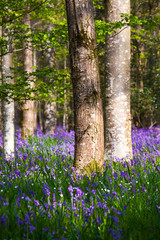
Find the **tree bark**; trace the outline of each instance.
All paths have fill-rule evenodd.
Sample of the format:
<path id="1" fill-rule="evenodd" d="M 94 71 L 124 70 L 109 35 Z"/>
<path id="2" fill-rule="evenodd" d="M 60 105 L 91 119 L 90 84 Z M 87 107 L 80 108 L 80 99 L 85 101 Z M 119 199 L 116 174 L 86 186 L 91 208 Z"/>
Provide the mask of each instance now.
<path id="1" fill-rule="evenodd" d="M 3 145 L 4 157 L 8 159 L 10 157 L 8 156 L 14 157 L 15 149 L 15 129 L 14 118 L 15 114 L 14 107 L 14 100 L 10 98 L 10 95 L 8 98 L 8 102 L 4 100 L 2 102 L 2 106 L 3 126 Z M 13 75 L 11 68 L 13 68 L 13 53 L 12 49 L 11 36 L 10 38 L 11 32 L 10 30 L 7 26 L 6 28 L 2 30 L 2 36 L 5 37 L 6 41 L 7 41 L 6 52 L 2 54 L 2 78 L 3 84 L 14 84 Z"/>
<path id="2" fill-rule="evenodd" d="M 57 116 L 56 112 L 57 110 L 57 106 L 56 101 L 46 100 L 44 103 L 43 121 L 43 129 L 44 133 L 48 133 L 52 134 L 55 132 L 57 124 Z M 43 65 L 44 67 L 48 67 L 55 68 L 55 53 L 53 47 L 48 47 L 50 48 L 46 48 L 43 53 L 44 55 L 44 60 Z M 49 77 L 45 77 L 45 82 L 49 84 L 51 80 L 50 79 Z M 52 27 L 50 24 L 48 22 L 47 31 L 51 31 Z M 52 95 L 53 99 L 55 98 L 53 94 Z"/>
<path id="3" fill-rule="evenodd" d="M 34 130 L 37 130 L 38 124 L 38 101 L 34 101 Z M 37 60 L 37 51 L 35 48 L 33 51 L 33 67 L 34 67 L 33 71 L 36 72 Z"/>
<path id="4" fill-rule="evenodd" d="M 130 29 L 131 28 L 127 27 L 123 29 L 119 29 L 117 34 L 114 33 L 106 36 L 106 72 L 104 106 L 104 125 L 105 147 L 105 160 L 111 157 L 128 159 L 132 158 L 131 126 L 130 105 Z M 111 22 L 120 21 L 120 13 L 130 13 L 130 1 L 128 0 L 120 1 L 122 0 L 105 0 L 105 5 L 106 21 Z"/>
<path id="5" fill-rule="evenodd" d="M 68 111 L 69 109 L 67 99 L 67 93 L 65 89 L 64 91 L 64 98 L 63 113 L 63 130 L 64 128 L 67 132 L 68 130 Z M 67 67 L 67 60 L 65 56 L 64 63 L 64 69 L 68 68 Z M 64 87 L 66 84 L 66 79 L 64 79 Z"/>
<path id="6" fill-rule="evenodd" d="M 98 59 L 97 55 L 95 31 L 94 20 L 94 10 L 91 0 L 66 0 L 67 15 L 69 35 L 69 44 L 71 68 L 71 75 L 73 86 L 74 110 L 75 132 L 75 155 L 74 164 L 78 172 L 85 167 L 93 167 L 95 162 L 98 168 L 102 168 L 104 157 L 104 140 L 102 103 L 101 99 L 100 82 L 98 66 Z"/>
<path id="7" fill-rule="evenodd" d="M 53 134 L 55 131 L 57 123 L 56 108 L 56 102 L 46 101 L 44 105 L 44 124 L 43 128 L 45 133 L 48 133 Z"/>
<path id="8" fill-rule="evenodd" d="M 34 113 L 34 101 L 32 100 L 26 100 L 24 104 L 23 105 L 23 115 L 22 132 L 22 136 L 23 138 L 27 138 L 34 133 L 34 122 L 35 118 Z M 24 38 L 23 47 L 23 62 L 24 66 L 23 67 L 26 74 L 27 75 L 33 72 L 33 57 L 31 39 L 29 38 L 25 39 Z M 28 14 L 24 16 L 23 24 L 27 25 L 29 29 L 28 33 L 31 33 L 30 29 L 31 27 L 30 17 L 29 14 Z M 33 88 L 34 84 L 31 80 L 33 79 L 30 77 L 28 77 L 28 81 L 30 81 L 30 87 Z"/>

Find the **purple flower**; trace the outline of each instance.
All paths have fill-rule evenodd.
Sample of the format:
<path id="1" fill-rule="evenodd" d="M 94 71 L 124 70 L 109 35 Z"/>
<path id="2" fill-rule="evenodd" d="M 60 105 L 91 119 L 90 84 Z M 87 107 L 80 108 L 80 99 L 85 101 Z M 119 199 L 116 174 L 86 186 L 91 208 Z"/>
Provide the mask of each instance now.
<path id="1" fill-rule="evenodd" d="M 17 221 L 18 225 L 22 225 L 23 224 L 23 220 L 19 220 Z"/>
<path id="2" fill-rule="evenodd" d="M 123 214 L 119 211 L 117 211 L 115 212 L 119 215 L 121 215 Z"/>
<path id="3" fill-rule="evenodd" d="M 36 229 L 34 226 L 30 225 L 29 228 L 30 233 L 33 233 L 34 229 L 35 231 Z"/>
<path id="4" fill-rule="evenodd" d="M 91 191 L 93 192 L 91 193 L 96 194 L 96 191 L 94 190 Z"/>
<path id="5" fill-rule="evenodd" d="M 6 219 L 9 217 L 5 214 L 2 214 L 1 218 L 1 222 L 4 227 L 7 228 L 7 224 Z"/>
<path id="6" fill-rule="evenodd" d="M 68 189 L 70 193 L 71 197 L 73 197 L 73 187 L 70 185 L 68 188 Z"/>
<path id="7" fill-rule="evenodd" d="M 116 191 L 114 191 L 112 192 L 114 196 L 117 194 Z"/>
<path id="8" fill-rule="evenodd" d="M 29 214 L 26 214 L 25 217 L 25 223 L 28 224 L 30 223 L 30 218 Z"/>
<path id="9" fill-rule="evenodd" d="M 36 196 L 36 192 L 35 192 L 31 190 L 30 189 L 29 194 L 30 194 L 34 196 L 35 194 Z"/>
<path id="10" fill-rule="evenodd" d="M 40 204 L 38 200 L 34 200 L 34 204 L 37 206 L 41 205 Z"/>
<path id="11" fill-rule="evenodd" d="M 26 195 L 25 200 L 27 200 L 29 202 L 32 200 L 27 196 Z"/>
<path id="12" fill-rule="evenodd" d="M 126 204 L 125 206 L 124 204 L 123 206 L 126 211 L 127 207 Z"/>
<path id="13" fill-rule="evenodd" d="M 19 208 L 21 207 L 20 200 L 20 198 L 17 198 L 16 202 Z"/>
<path id="14" fill-rule="evenodd" d="M 43 231 L 46 232 L 51 230 L 48 228 L 44 228 Z"/>
<path id="15" fill-rule="evenodd" d="M 142 186 L 142 189 L 145 193 L 146 191 L 146 190 L 144 186 Z"/>
<path id="16" fill-rule="evenodd" d="M 50 191 L 49 187 L 47 183 L 44 183 L 43 187 L 43 191 L 44 195 L 50 196 Z"/>
<path id="17" fill-rule="evenodd" d="M 80 188 L 76 187 L 77 193 L 76 195 L 81 196 L 85 195 L 84 194 L 82 190 Z"/>
<path id="18" fill-rule="evenodd" d="M 160 206 L 157 205 L 156 207 L 157 207 L 159 214 L 160 212 Z"/>

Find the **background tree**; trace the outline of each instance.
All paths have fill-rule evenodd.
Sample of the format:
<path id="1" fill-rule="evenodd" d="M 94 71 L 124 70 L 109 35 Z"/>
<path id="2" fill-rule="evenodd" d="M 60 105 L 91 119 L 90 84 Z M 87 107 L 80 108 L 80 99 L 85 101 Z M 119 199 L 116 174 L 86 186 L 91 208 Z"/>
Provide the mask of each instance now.
<path id="1" fill-rule="evenodd" d="M 67 18 L 68 22 L 69 40 L 69 44 L 71 68 L 71 75 L 73 86 L 74 107 L 75 129 L 75 166 L 78 171 L 82 169 L 86 166 L 91 164 L 95 160 L 99 168 L 103 165 L 104 144 L 103 131 L 103 118 L 99 75 L 96 42 L 95 30 L 94 23 L 94 12 L 93 5 L 91 0 L 85 1 L 86 0 L 81 1 L 77 0 L 74 1 L 66 0 Z"/>
<path id="2" fill-rule="evenodd" d="M 38 66 L 39 62 L 36 60 L 37 64 L 37 68 L 31 71 L 24 71 L 22 63 L 22 48 L 23 50 L 22 42 L 25 42 L 27 48 L 23 49 L 30 49 L 31 43 L 34 51 L 42 52 L 44 49 L 53 48 L 55 49 L 56 66 L 58 62 L 64 62 L 64 53 L 68 53 L 68 50 L 64 52 L 62 48 L 66 44 L 67 36 L 67 26 L 65 16 L 65 9 L 63 9 L 64 5 L 61 1 L 57 2 L 53 0 L 45 2 L 43 1 L 34 1 L 34 5 L 32 1 L 8 1 L 7 3 L 11 10 L 11 11 L 6 10 L 8 9 L 3 2 L 0 3 L 2 8 L 1 9 L 2 16 L 7 14 L 10 22 L 13 22 L 12 26 L 12 30 L 15 41 L 13 50 L 14 56 L 14 67 L 15 85 L 9 87 L 8 92 L 12 92 L 12 96 L 16 101 L 21 103 L 25 101 L 38 100 L 42 102 L 47 100 L 47 101 L 51 102 L 53 98 L 53 94 L 57 94 L 56 99 L 63 107 L 64 97 L 64 92 L 71 87 L 68 81 L 69 78 L 68 69 L 64 69 L 61 63 L 61 69 L 56 67 L 50 67 L 45 65 Z M 30 28 L 27 24 L 24 24 L 24 17 L 26 14 L 30 14 L 31 24 Z M 50 24 L 55 28 L 49 31 L 41 26 L 42 25 L 38 23 L 43 21 L 43 25 Z M 9 93 L 5 90 L 6 88 L 6 84 L 1 87 L 1 96 L 4 98 Z M 50 84 L 47 84 L 45 80 L 47 76 L 48 80 L 50 77 Z M 31 87 L 32 82 L 29 80 L 33 79 L 35 85 Z M 68 79 L 64 87 L 63 79 Z M 3 38 L 1 38 L 1 45 L 3 45 Z M 30 108 L 26 107 L 27 111 Z M 16 8 L 14 7 L 17 2 Z M 36 54 L 37 59 L 38 54 Z"/>
<path id="3" fill-rule="evenodd" d="M 159 52 L 160 46 L 160 34 L 159 27 L 160 15 L 159 8 L 160 10 L 160 5 L 159 1 L 155 0 L 149 0 L 142 1 L 132 0 L 131 4 L 133 17 L 138 17 L 139 21 L 139 24 L 134 24 L 132 27 L 131 42 L 131 50 L 132 54 L 131 63 L 131 98 L 133 125 L 140 127 L 152 126 L 160 123 L 160 114 L 159 110 L 160 104 L 160 94 L 159 96 L 160 78 L 159 70 L 160 58 Z"/>
<path id="4" fill-rule="evenodd" d="M 56 96 L 53 95 L 53 94 L 51 95 L 52 99 L 47 101 L 48 100 L 44 101 L 43 108 L 44 106 L 43 112 L 44 110 L 43 115 L 44 118 L 43 123 L 43 128 L 44 132 L 53 133 L 55 132 L 57 123 L 57 115 L 56 110 L 57 112 L 56 100 Z M 43 50 L 43 66 L 46 67 L 55 68 L 55 50 L 51 47 L 48 46 L 47 48 Z M 45 78 L 45 82 L 49 85 L 51 81 L 50 78 L 46 77 Z M 48 27 L 47 26 L 47 31 L 51 31 L 52 27 L 51 24 L 47 23 Z M 51 77 L 53 77 L 52 75 Z"/>
<path id="5" fill-rule="evenodd" d="M 31 39 L 30 34 L 31 36 L 31 24 L 30 17 L 29 13 L 24 14 L 23 23 L 26 27 L 26 31 L 23 43 L 23 57 L 24 73 L 28 74 L 27 75 L 26 82 L 27 80 L 29 84 L 31 89 L 34 87 L 33 77 L 28 75 L 33 73 L 33 55 Z M 23 105 L 23 114 L 22 133 L 22 137 L 26 138 L 34 133 L 34 122 L 35 118 L 34 109 L 34 102 L 35 101 L 27 99 L 29 100 L 25 100 L 25 102 Z M 29 11 L 29 8 L 26 9 Z"/>
<path id="6" fill-rule="evenodd" d="M 14 114 L 15 114 L 14 109 L 14 100 L 9 96 L 7 100 L 3 100 L 2 103 L 2 107 L 3 127 L 3 147 L 4 155 L 7 159 L 10 155 L 14 156 L 15 148 L 15 133 Z M 6 43 L 2 50 L 2 83 L 5 84 L 12 84 L 14 83 L 13 74 L 12 67 L 13 69 L 13 63 L 12 38 L 12 33 L 10 28 L 10 24 L 5 24 L 5 29 L 3 26 L 2 31 L 2 37 L 4 38 Z"/>

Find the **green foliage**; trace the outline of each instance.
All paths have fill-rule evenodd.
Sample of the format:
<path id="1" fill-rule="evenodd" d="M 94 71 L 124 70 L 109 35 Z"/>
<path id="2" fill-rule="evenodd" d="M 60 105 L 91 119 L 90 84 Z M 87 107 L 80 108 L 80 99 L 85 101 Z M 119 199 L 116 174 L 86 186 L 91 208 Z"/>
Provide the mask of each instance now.
<path id="1" fill-rule="evenodd" d="M 22 44 L 24 40 L 32 43 L 33 50 L 44 51 L 49 48 L 54 49 L 56 58 L 64 58 L 68 54 L 67 50 L 62 52 L 62 50 L 66 45 L 68 41 L 67 26 L 65 15 L 64 1 L 57 1 L 53 0 L 45 1 L 44 0 L 36 1 L 29 0 L 25 1 L 13 1 L 0 1 L 1 17 L 1 25 L 4 29 L 8 25 L 11 31 L 10 32 L 9 40 L 2 37 L 0 37 L 0 42 L 1 54 L 2 56 L 7 53 L 7 40 L 14 44 L 14 48 L 13 50 L 15 62 L 13 72 L 14 84 L 0 84 L 0 98 L 8 100 L 8 96 L 21 103 L 28 99 L 32 99 L 44 101 L 45 100 L 53 100 L 53 94 L 59 97 L 55 100 L 62 104 L 64 100 L 64 91 L 68 99 L 70 96 L 70 91 L 68 91 L 71 87 L 69 77 L 70 79 L 69 70 L 67 69 L 59 69 L 41 66 L 38 70 L 35 65 L 34 73 L 28 74 L 23 71 L 23 66 L 20 62 L 20 53 L 22 53 L 23 46 Z M 23 18 L 25 14 L 30 14 L 32 22 L 31 30 L 28 25 L 23 24 Z M 31 89 L 30 85 L 31 81 L 35 83 L 35 87 Z M 47 82 L 45 81 L 46 77 L 50 80 Z M 49 24 L 52 29 L 47 29 Z"/>
<path id="2" fill-rule="evenodd" d="M 148 34 L 148 31 L 153 30 L 151 31 L 155 31 L 159 26 L 160 18 L 160 16 L 155 16 L 151 19 L 146 19 L 140 18 L 131 14 L 130 15 L 126 14 L 121 14 L 121 20 L 119 21 L 112 22 L 108 22 L 101 20 L 96 20 L 95 22 L 97 37 L 97 43 L 101 43 L 99 42 L 105 43 L 105 38 L 106 34 L 118 34 L 119 31 L 123 30 L 124 27 L 132 27 L 132 33 L 136 33 L 134 35 L 135 38 L 141 39 L 143 34 Z M 139 30 L 136 29 L 137 26 L 141 26 L 143 27 Z"/>
<path id="3" fill-rule="evenodd" d="M 30 74 L 28 74 L 22 70 L 14 71 L 14 77 L 16 80 L 15 84 L 1 84 L 0 87 L 0 98 L 3 99 L 7 100 L 8 96 L 18 102 L 22 104 L 24 100 L 28 100 L 28 99 L 45 101 L 47 99 L 51 101 L 52 100 L 56 101 L 60 103 L 63 103 L 64 97 L 64 92 L 65 90 L 69 90 L 71 87 L 69 79 L 70 79 L 70 74 L 69 74 L 67 69 L 58 70 L 48 67 L 39 70 L 38 69 L 34 72 Z M 42 79 L 47 76 L 50 80 L 49 81 L 49 83 L 39 79 Z M 31 89 L 30 84 L 31 82 L 35 82 L 35 86 Z M 53 95 L 55 96 L 59 95 L 59 99 L 53 99 Z M 68 96 L 66 97 L 70 97 L 70 92 L 68 92 Z M 64 84 L 64 78 L 66 81 L 65 87 Z"/>
<path id="4" fill-rule="evenodd" d="M 136 6 L 133 5 L 132 11 L 135 16 L 136 20 L 132 25 L 131 46 L 132 53 L 131 66 L 131 101 L 133 117 L 133 124 L 139 127 L 142 127 L 150 125 L 159 124 L 160 115 L 158 110 L 160 106 L 159 101 L 160 77 L 159 66 L 160 62 L 159 49 L 159 40 L 160 42 L 159 28 L 158 24 L 160 20 L 159 12 L 157 7 L 159 3 L 155 1 L 150 4 L 144 3 L 140 3 L 138 12 L 136 10 Z"/>

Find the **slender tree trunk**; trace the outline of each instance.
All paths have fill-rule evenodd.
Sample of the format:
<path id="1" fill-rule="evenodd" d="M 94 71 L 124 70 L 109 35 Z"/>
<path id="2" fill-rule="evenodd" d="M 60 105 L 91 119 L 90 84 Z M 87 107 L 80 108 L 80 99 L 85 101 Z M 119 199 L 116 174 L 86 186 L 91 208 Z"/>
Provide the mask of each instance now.
<path id="1" fill-rule="evenodd" d="M 64 90 L 64 98 L 63 113 L 63 130 L 64 128 L 67 132 L 68 130 L 68 104 L 66 94 L 66 90 Z M 64 78 L 64 84 L 66 84 L 66 80 Z"/>
<path id="2" fill-rule="evenodd" d="M 104 152 L 103 120 L 102 105 L 100 87 L 100 82 L 98 66 L 98 60 L 97 55 L 95 31 L 94 20 L 94 12 L 93 5 L 91 0 L 76 0 L 72 1 L 70 0 L 66 0 L 67 15 L 69 35 L 69 43 L 71 67 L 71 74 L 73 86 L 74 107 L 75 131 L 75 157 L 74 164 L 78 172 L 85 167 L 92 167 L 95 161 L 98 168 L 103 166 Z"/>
<path id="3" fill-rule="evenodd" d="M 3 145 L 4 155 L 7 159 L 10 156 L 14 157 L 15 147 L 15 129 L 14 118 L 15 114 L 14 107 L 14 100 L 9 97 L 8 98 L 9 102 L 8 102 L 4 100 L 2 102 L 2 106 L 3 126 Z M 7 26 L 6 28 L 2 30 L 2 34 L 5 38 L 7 42 L 6 51 L 5 53 L 2 53 L 2 76 L 3 84 L 13 84 L 14 82 L 13 78 L 13 74 L 11 68 L 13 68 L 13 55 L 11 39 L 10 34 L 11 34 L 10 30 Z"/>
<path id="4" fill-rule="evenodd" d="M 64 91 L 64 103 L 63 108 L 64 106 L 63 115 L 63 129 L 67 130 L 68 132 L 68 106 L 67 97 L 67 93 L 65 89 Z M 64 69 L 68 68 L 67 67 L 67 60 L 65 56 L 64 63 Z M 66 79 L 64 79 L 64 87 L 66 84 Z"/>
<path id="5" fill-rule="evenodd" d="M 38 124 L 38 101 L 35 101 L 34 104 L 34 130 L 37 130 Z M 37 65 L 37 56 L 36 52 L 37 52 L 35 48 L 33 51 L 33 66 L 36 67 Z M 36 72 L 36 68 L 34 68 L 34 72 Z"/>
<path id="6" fill-rule="evenodd" d="M 40 130 L 43 131 L 43 117 L 42 108 L 42 104 L 40 100 L 38 102 L 38 116 L 39 122 Z"/>
<path id="7" fill-rule="evenodd" d="M 57 110 L 57 106 L 56 101 L 46 100 L 44 103 L 44 110 L 43 114 L 44 120 L 43 118 L 44 122 L 43 129 L 45 133 L 49 133 L 52 134 L 55 132 L 57 124 L 57 116 L 56 112 Z M 45 48 L 43 55 L 44 53 L 44 66 L 47 67 L 47 66 L 53 68 L 55 67 L 55 53 L 53 48 L 51 47 L 46 49 Z M 49 84 L 51 80 L 47 77 L 45 78 L 45 82 Z M 51 31 L 52 27 L 49 25 L 47 28 L 48 31 Z M 54 95 L 52 95 L 52 96 L 54 100 Z"/>
<path id="8" fill-rule="evenodd" d="M 104 115 L 104 125 L 105 147 L 105 160 L 111 157 L 120 158 L 132 158 L 131 126 L 130 105 L 130 28 L 128 27 L 120 30 L 116 35 L 115 33 L 106 36 L 106 69 L 105 92 Z M 130 1 L 128 0 L 120 1 L 122 0 L 105 0 L 106 22 L 114 22 L 120 20 L 120 13 L 130 13 Z"/>
<path id="9" fill-rule="evenodd" d="M 57 110 L 56 103 L 57 102 L 47 101 L 44 104 L 44 117 L 43 115 L 44 119 L 43 118 L 44 122 L 43 128 L 45 133 L 48 133 L 53 134 L 55 131 L 57 123 L 56 108 Z"/>
<path id="10" fill-rule="evenodd" d="M 71 97 L 70 95 L 69 108 L 70 110 L 68 118 L 68 131 L 73 131 L 74 129 L 74 121 L 75 123 L 74 118 L 74 109 L 73 94 L 73 89 L 70 89 L 70 93 Z"/>
<path id="11" fill-rule="evenodd" d="M 22 136 L 23 138 L 27 138 L 28 137 L 34 133 L 34 122 L 35 118 L 34 113 L 34 101 L 32 100 L 26 100 L 23 106 L 23 115 L 22 132 Z M 23 45 L 23 55 L 24 61 L 23 59 L 24 68 L 24 72 L 25 70 L 27 74 L 29 74 L 33 72 L 33 57 L 31 40 L 32 39 L 28 38 L 24 40 Z M 28 26 L 29 30 L 31 27 L 30 17 L 28 13 L 27 15 L 24 16 L 24 24 Z M 33 88 L 34 84 L 32 81 L 30 83 L 30 87 Z M 30 76 L 28 79 L 29 82 L 31 80 L 32 80 Z M 30 33 L 30 29 L 29 32 L 27 33 Z"/>

